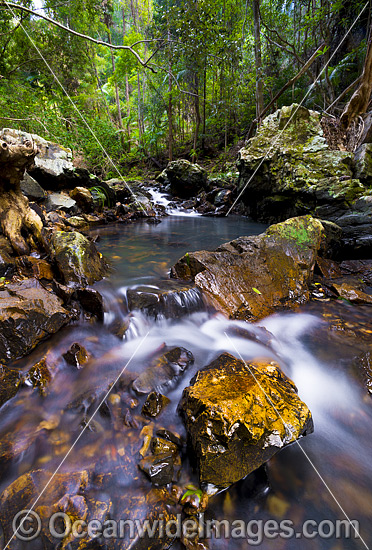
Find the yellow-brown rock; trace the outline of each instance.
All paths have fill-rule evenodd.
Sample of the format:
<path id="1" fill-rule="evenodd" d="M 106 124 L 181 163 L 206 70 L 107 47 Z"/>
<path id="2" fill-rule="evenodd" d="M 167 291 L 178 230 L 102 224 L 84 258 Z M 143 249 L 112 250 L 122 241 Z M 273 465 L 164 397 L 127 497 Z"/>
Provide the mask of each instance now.
<path id="1" fill-rule="evenodd" d="M 243 478 L 263 464 L 282 448 L 314 430 L 310 411 L 297 394 L 297 390 L 293 382 L 287 378 L 276 363 L 270 361 L 246 363 L 225 352 L 204 369 L 198 372 L 184 392 L 180 405 L 199 472 L 200 483 L 210 484 L 224 488 Z"/>
<path id="2" fill-rule="evenodd" d="M 215 308 L 231 318 L 245 319 L 249 320 L 263 318 L 276 310 L 306 302 L 309 298 L 308 284 L 311 280 L 318 253 L 326 244 L 328 227 L 323 226 L 320 220 L 307 216 L 300 216 L 272 226 L 262 235 L 251 237 L 242 237 L 221 246 L 214 252 L 201 251 L 187 254 L 176 263 L 171 272 L 173 277 L 194 281 Z"/>

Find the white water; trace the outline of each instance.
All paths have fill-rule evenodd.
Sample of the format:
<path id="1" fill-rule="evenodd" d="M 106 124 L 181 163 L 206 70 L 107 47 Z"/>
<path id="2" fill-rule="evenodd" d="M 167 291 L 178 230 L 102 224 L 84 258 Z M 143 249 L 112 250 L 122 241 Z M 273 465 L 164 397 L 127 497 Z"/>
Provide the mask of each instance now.
<path id="1" fill-rule="evenodd" d="M 199 248 L 202 241 L 219 230 L 221 242 L 234 238 L 229 225 L 234 220 L 168 219 L 157 226 L 142 224 L 121 228 L 119 234 L 101 239 L 102 253 L 124 254 L 117 262 L 116 288 L 105 288 L 107 308 L 104 325 L 78 325 L 68 329 L 41 349 L 28 360 L 33 365 L 46 351 L 56 358 L 58 374 L 44 398 L 26 388 L 4 406 L 0 420 L 0 440 L 11 434 L 18 441 L 27 441 L 25 448 L 12 465 L 13 469 L 2 480 L 2 488 L 21 473 L 46 466 L 51 469 L 58 459 L 53 453 L 53 439 L 67 433 L 72 441 L 80 431 L 81 410 L 69 412 L 70 401 L 105 391 L 116 378 L 136 350 L 136 354 L 126 371 L 140 372 L 149 366 L 155 353 L 164 347 L 182 346 L 194 353 L 195 363 L 185 373 L 177 386 L 166 392 L 172 403 L 160 420 L 164 427 L 170 426 L 184 436 L 182 424 L 177 414 L 177 406 L 183 389 L 198 370 L 207 365 L 225 351 L 249 361 L 264 357 L 278 362 L 284 371 L 297 385 L 300 396 L 312 411 L 316 432 L 301 440 L 301 444 L 318 471 L 349 517 L 360 522 L 362 536 L 371 544 L 370 513 L 372 506 L 372 445 L 371 441 L 372 411 L 370 399 L 366 391 L 345 367 L 341 349 L 335 365 L 321 359 L 332 346 L 337 353 L 337 341 L 319 340 L 309 344 L 307 338 L 318 331 L 327 332 L 327 325 L 319 316 L 302 313 L 284 313 L 272 316 L 256 324 L 233 321 L 207 310 L 185 315 L 179 319 L 154 318 L 137 311 L 128 312 L 126 294 L 128 286 L 137 286 L 150 271 L 149 264 L 156 266 L 170 249 L 170 242 L 176 242 L 176 252 L 168 257 L 168 266 L 189 249 L 180 237 L 185 234 Z M 251 496 L 244 481 L 231 488 L 219 509 L 218 502 L 211 501 L 211 510 L 216 518 L 252 520 L 291 519 L 299 530 L 305 518 L 318 521 L 344 519 L 344 514 L 317 473 L 297 445 L 292 445 L 276 455 L 267 466 L 270 487 L 257 496 Z M 266 539 L 259 547 L 263 550 L 356 550 L 363 547 L 360 541 L 316 539 L 307 540 Z M 81 446 L 72 453 L 63 468 L 71 469 L 84 466 L 87 456 L 84 452 L 94 437 L 99 441 L 99 449 L 107 449 L 114 442 L 111 422 L 98 414 L 96 418 L 104 428 L 96 434 L 87 434 L 81 441 Z M 78 372 L 67 368 L 60 356 L 76 341 L 85 346 L 95 359 Z M 125 320 L 129 317 L 129 328 L 121 340 L 111 335 L 107 329 L 116 319 Z M 222 541 L 211 542 L 210 550 L 248 548 L 246 541 Z M 52 418 L 59 418 L 59 426 L 41 434 L 39 442 L 33 439 L 33 433 Z M 187 298 L 191 310 L 198 297 L 190 293 Z M 156 241 L 159 247 L 159 256 L 153 255 Z M 126 445 L 124 428 L 119 439 Z M 89 410 L 92 415 L 98 396 Z M 139 475 L 134 488 L 143 478 Z M 172 227 L 178 230 L 172 235 Z"/>
<path id="2" fill-rule="evenodd" d="M 168 215 L 173 216 L 196 217 L 201 216 L 201 214 L 192 209 L 190 210 L 180 208 L 176 208 L 171 204 L 174 204 L 174 201 L 170 201 L 167 194 L 161 192 L 153 188 L 148 188 L 147 191 L 151 194 L 153 202 L 158 205 L 164 206 Z"/>

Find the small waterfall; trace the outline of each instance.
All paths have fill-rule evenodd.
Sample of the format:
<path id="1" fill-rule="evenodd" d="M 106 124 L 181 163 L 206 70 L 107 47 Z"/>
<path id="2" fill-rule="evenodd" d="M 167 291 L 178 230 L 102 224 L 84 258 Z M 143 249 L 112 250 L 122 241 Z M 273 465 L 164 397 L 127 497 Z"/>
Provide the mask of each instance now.
<path id="1" fill-rule="evenodd" d="M 152 200 L 156 205 L 164 206 L 168 215 L 173 216 L 180 216 L 195 217 L 203 215 L 192 209 L 185 209 L 181 207 L 177 209 L 175 201 L 172 201 L 167 198 L 170 195 L 163 193 L 156 189 L 152 188 L 147 188 L 147 191 L 151 194 Z"/>

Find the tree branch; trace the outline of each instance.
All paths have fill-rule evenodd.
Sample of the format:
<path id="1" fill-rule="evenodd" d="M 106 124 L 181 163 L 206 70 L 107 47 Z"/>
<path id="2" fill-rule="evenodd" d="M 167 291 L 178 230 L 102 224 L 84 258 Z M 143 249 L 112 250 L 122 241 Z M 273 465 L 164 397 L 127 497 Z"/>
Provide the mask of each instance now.
<path id="1" fill-rule="evenodd" d="M 317 49 L 297 74 L 284 85 L 277 93 L 267 106 L 263 110 L 260 116 L 262 118 L 277 100 L 280 96 L 298 80 L 305 73 L 306 73 L 309 68 L 317 57 L 320 50 L 325 46 L 323 42 Z"/>
<path id="2" fill-rule="evenodd" d="M 22 11 L 43 19 L 67 32 L 82 39 L 90 41 L 98 45 L 104 46 L 114 50 L 127 50 L 131 52 L 137 59 L 140 64 L 145 67 L 148 67 L 152 72 L 156 73 L 155 69 L 151 67 L 146 65 L 147 62 L 143 60 L 140 56 L 131 46 L 121 45 L 116 45 L 110 44 L 101 40 L 97 40 L 92 37 L 83 34 L 73 30 L 58 22 L 52 19 L 47 16 L 25 7 L 11 2 L 0 2 L 0 7 L 10 9 L 12 12 L 14 9 Z"/>

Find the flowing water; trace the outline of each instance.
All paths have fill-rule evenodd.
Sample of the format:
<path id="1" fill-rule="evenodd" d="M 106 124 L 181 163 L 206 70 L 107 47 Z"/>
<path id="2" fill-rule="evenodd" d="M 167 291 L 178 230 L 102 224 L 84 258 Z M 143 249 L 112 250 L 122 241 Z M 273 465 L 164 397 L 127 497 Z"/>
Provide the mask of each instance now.
<path id="1" fill-rule="evenodd" d="M 60 468 L 60 473 L 94 469 L 96 476 L 116 472 L 115 483 L 105 487 L 105 498 L 111 500 L 118 491 L 124 495 L 145 494 L 152 485 L 137 468 L 143 437 L 143 421 L 138 413 L 144 400 L 125 390 L 121 397 L 127 408 L 124 425 L 117 415 L 115 398 L 108 401 L 90 421 L 105 393 L 127 365 L 112 393 L 122 384 L 122 388 L 167 347 L 182 346 L 193 353 L 195 361 L 177 385 L 169 386 L 165 392 L 172 402 L 154 423 L 154 429 L 168 428 L 184 437 L 185 431 L 177 413 L 177 407 L 182 391 L 197 370 L 208 364 L 222 352 L 238 353 L 246 360 L 262 357 L 276 360 L 297 385 L 300 396 L 313 412 L 315 432 L 277 454 L 267 465 L 230 489 L 212 498 L 205 518 L 244 522 L 248 530 L 244 538 L 218 536 L 209 541 L 209 547 L 214 549 L 259 547 L 265 550 L 361 549 L 372 544 L 370 522 L 372 506 L 372 441 L 371 437 L 372 413 L 370 398 L 352 364 L 352 357 L 363 348 L 358 329 L 363 330 L 366 338 L 371 324 L 369 308 L 327 303 L 313 303 L 299 311 L 277 314 L 254 325 L 228 319 L 205 308 L 199 294 L 185 292 L 183 299 L 184 314 L 173 318 L 149 316 L 139 311 L 128 312 L 127 289 L 144 285 L 155 290 L 167 281 L 170 266 L 187 251 L 210 249 L 241 235 L 258 234 L 265 228 L 241 218 L 169 217 L 157 225 L 142 223 L 97 229 L 93 233 L 100 236 L 99 249 L 112 263 L 113 270 L 109 280 L 96 285 L 104 295 L 108 309 L 103 326 L 82 321 L 65 329 L 16 366 L 24 371 L 45 355 L 54 376 L 46 394 L 41 396 L 27 388 L 3 406 L 0 417 L 0 456 L 12 453 L 12 460 L 5 461 L 1 476 L 1 491 L 21 474 L 40 468 L 52 473 L 57 468 L 84 426 L 88 427 Z M 93 358 L 81 371 L 68 366 L 60 356 L 75 342 L 84 345 Z M 336 537 L 336 520 L 345 520 L 345 516 L 358 522 L 363 541 L 353 536 L 348 539 Z M 297 536 L 286 530 L 276 537 L 268 526 L 268 520 L 291 523 Z M 116 321 L 130 323 L 123 339 L 113 335 L 108 330 Z M 197 480 L 187 464 L 181 472 L 178 484 L 184 486 Z M 329 330 L 328 320 L 347 318 L 345 330 Z M 309 537 L 301 536 L 303 525 L 308 520 Z M 172 547 L 180 548 L 177 539 Z M 322 536 L 314 536 L 318 528 Z"/>

